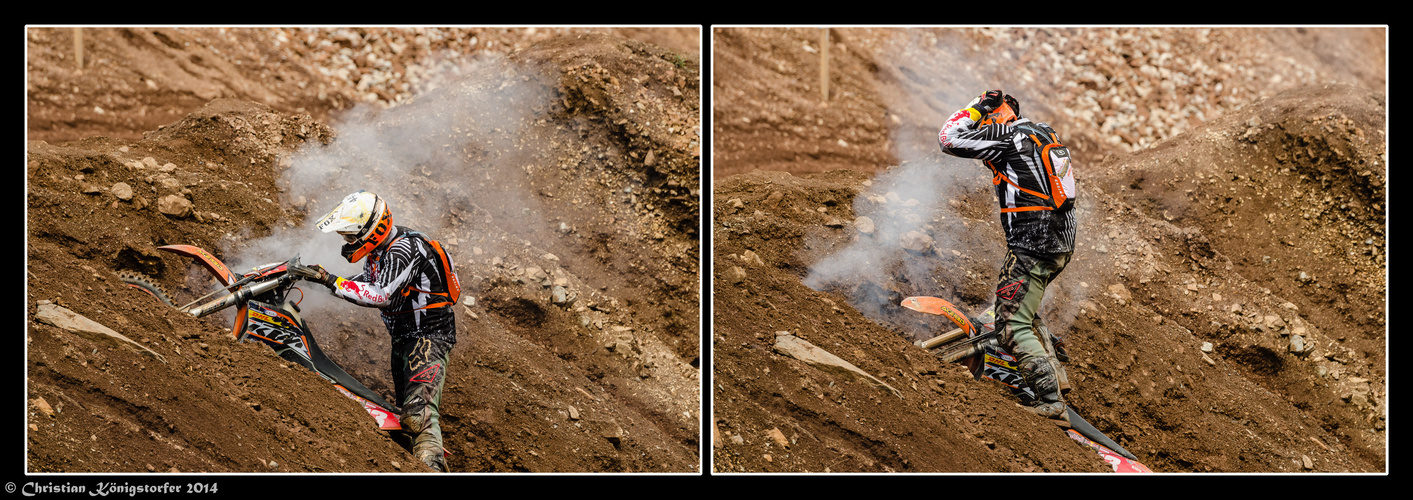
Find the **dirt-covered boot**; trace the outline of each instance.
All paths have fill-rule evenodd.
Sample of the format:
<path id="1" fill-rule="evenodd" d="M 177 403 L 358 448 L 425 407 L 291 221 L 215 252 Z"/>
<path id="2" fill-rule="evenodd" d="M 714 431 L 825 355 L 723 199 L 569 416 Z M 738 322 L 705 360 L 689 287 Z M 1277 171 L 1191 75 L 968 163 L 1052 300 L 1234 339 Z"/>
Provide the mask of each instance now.
<path id="1" fill-rule="evenodd" d="M 441 434 L 437 416 L 426 405 L 421 407 L 404 409 L 404 413 L 401 420 L 404 431 L 413 436 L 413 455 L 429 467 L 438 472 L 447 472 L 444 450 L 442 446 Z"/>
<path id="2" fill-rule="evenodd" d="M 1040 333 L 1048 353 L 1053 357 L 1052 364 L 1057 381 L 1061 396 L 1067 395 L 1072 388 L 1064 364 L 1069 358 L 1064 349 L 1063 339 L 1052 335 L 1045 323 L 1037 317 L 1034 323 L 1034 328 Z"/>
<path id="3" fill-rule="evenodd" d="M 1047 349 L 1060 363 L 1069 362 L 1069 356 L 1067 352 L 1064 339 L 1061 337 L 1053 335 L 1044 321 L 1040 318 L 1036 317 L 1033 323 L 1034 329 L 1039 332 L 1044 342 L 1047 342 Z"/>
<path id="4" fill-rule="evenodd" d="M 1026 383 L 1036 393 L 1036 401 L 1028 408 L 1033 412 L 1049 419 L 1061 427 L 1067 428 L 1071 427 L 1066 406 L 1060 391 L 1060 385 L 1053 360 L 1047 356 L 1032 356 L 1021 359 L 1019 363 L 1020 373 Z"/>
<path id="5" fill-rule="evenodd" d="M 427 466 L 437 472 L 447 472 L 447 467 L 444 453 L 441 447 L 432 443 L 425 443 L 420 440 L 414 446 L 414 455 Z"/>

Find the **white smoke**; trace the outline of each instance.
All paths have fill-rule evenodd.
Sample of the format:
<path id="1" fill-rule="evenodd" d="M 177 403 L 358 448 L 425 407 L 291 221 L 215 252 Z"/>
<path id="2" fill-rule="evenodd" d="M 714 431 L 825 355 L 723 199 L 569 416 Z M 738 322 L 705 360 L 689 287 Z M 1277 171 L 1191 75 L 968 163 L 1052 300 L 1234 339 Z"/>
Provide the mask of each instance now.
<path id="1" fill-rule="evenodd" d="M 953 252 L 968 254 L 980 250 L 966 247 L 959 232 L 973 230 L 964 226 L 960 208 L 974 201 L 967 196 L 990 187 L 983 168 L 972 161 L 941 155 L 935 135 L 946 117 L 993 84 L 979 80 L 955 81 L 967 73 L 955 71 L 965 62 L 958 49 L 939 43 L 935 32 L 904 29 L 888 49 L 880 51 L 880 79 L 896 84 L 880 93 L 888 100 L 891 152 L 900 164 L 881 171 L 872 179 L 871 186 L 856 197 L 853 206 L 856 217 L 868 217 L 875 227 L 871 234 L 860 233 L 854 242 L 813 264 L 803 283 L 817 290 L 833 289 L 846 295 L 853 307 L 874 321 L 887 322 L 890 310 L 896 310 L 898 295 L 947 295 L 943 290 L 956 290 L 966 273 Z M 919 234 L 931 239 L 920 252 L 903 249 L 903 239 L 916 240 Z"/>
<path id="2" fill-rule="evenodd" d="M 360 105 L 330 124 L 337 137 L 327 145 L 311 141 L 290 156 L 290 164 L 281 179 L 287 187 L 281 202 L 305 209 L 304 220 L 277 224 L 266 237 L 240 241 L 225 252 L 227 262 L 237 274 L 270 262 L 282 262 L 298 255 L 304 265 L 319 264 L 337 276 L 351 277 L 362 272 L 363 262 L 349 263 L 339 254 L 343 241 L 337 234 L 319 232 L 313 225 L 349 194 L 364 189 L 385 199 L 396 225 L 419 230 L 444 243 L 455 260 L 464 262 L 461 252 L 469 253 L 471 243 L 494 248 L 496 243 L 471 230 L 471 221 L 486 222 L 483 206 L 526 207 L 526 214 L 537 213 L 535 197 L 516 181 L 524 178 L 521 136 L 550 101 L 550 95 L 528 72 L 492 54 L 455 64 L 441 63 L 455 70 L 418 95 L 386 110 Z M 301 284 L 304 296 L 300 306 L 312 328 L 319 329 L 319 323 L 347 321 L 381 326 L 376 310 L 358 307 L 335 298 L 320 285 Z M 330 351 L 339 347 L 331 335 L 319 337 Z"/>
<path id="3" fill-rule="evenodd" d="M 875 227 L 871 233 L 859 233 L 856 240 L 813 264 L 803 283 L 816 290 L 831 290 L 844 294 L 854 308 L 874 321 L 887 322 L 902 295 L 928 295 L 952 298 L 964 284 L 970 270 L 964 267 L 975 263 L 958 257 L 976 253 L 982 249 L 968 247 L 966 241 L 980 241 L 976 238 L 962 238 L 961 232 L 983 230 L 974 222 L 966 222 L 959 210 L 965 203 L 990 202 L 974 194 L 986 193 L 989 185 L 973 163 L 959 159 L 935 157 L 904 162 L 875 176 L 870 187 L 854 198 L 855 217 L 868 217 Z M 972 314 L 978 313 L 990 304 L 958 304 Z"/>

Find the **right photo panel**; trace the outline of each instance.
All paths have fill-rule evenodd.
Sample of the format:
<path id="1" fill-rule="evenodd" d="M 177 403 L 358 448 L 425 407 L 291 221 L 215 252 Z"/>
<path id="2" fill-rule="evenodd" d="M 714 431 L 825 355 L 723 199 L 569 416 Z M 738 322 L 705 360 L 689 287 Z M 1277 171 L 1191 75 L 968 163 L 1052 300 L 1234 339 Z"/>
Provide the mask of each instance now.
<path id="1" fill-rule="evenodd" d="M 1387 26 L 979 27 L 711 26 L 711 191 L 710 471 L 712 475 L 819 473 L 1245 473 L 1387 473 Z"/>

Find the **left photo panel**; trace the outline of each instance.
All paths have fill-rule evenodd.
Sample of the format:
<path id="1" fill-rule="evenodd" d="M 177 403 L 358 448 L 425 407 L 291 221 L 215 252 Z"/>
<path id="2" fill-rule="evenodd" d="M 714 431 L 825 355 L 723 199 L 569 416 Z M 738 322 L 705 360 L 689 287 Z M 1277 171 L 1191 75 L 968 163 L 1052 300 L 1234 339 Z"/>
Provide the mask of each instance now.
<path id="1" fill-rule="evenodd" d="M 128 26 L 26 26 L 25 325 L 24 342 L 25 462 L 23 475 L 149 474 L 331 475 L 345 473 L 483 474 L 487 473 L 702 475 L 701 209 L 702 189 L 702 36 L 700 26 L 552 27 Z M 228 480 L 200 488 L 243 488 Z"/>

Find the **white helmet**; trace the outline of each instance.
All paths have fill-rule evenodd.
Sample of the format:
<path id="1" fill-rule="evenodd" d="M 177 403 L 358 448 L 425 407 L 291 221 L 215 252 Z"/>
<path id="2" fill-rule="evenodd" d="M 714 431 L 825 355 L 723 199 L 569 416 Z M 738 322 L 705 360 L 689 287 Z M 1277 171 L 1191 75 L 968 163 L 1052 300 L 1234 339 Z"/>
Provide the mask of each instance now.
<path id="1" fill-rule="evenodd" d="M 316 223 L 315 227 L 325 233 L 338 232 L 344 239 L 346 243 L 342 248 L 342 255 L 350 262 L 357 262 L 384 242 L 392 232 L 393 224 L 391 213 L 384 200 L 372 193 L 361 190 L 345 197 L 339 205 Z"/>

